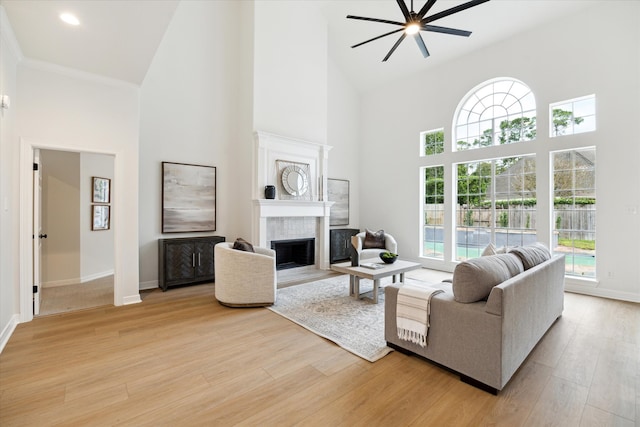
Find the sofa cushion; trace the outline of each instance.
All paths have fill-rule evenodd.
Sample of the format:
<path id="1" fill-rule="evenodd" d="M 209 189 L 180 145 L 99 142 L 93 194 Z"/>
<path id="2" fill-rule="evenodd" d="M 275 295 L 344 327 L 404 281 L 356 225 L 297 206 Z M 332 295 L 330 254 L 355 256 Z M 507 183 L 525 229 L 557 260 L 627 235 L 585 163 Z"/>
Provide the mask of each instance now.
<path id="1" fill-rule="evenodd" d="M 237 238 L 234 243 L 233 248 L 234 249 L 250 252 L 255 252 L 253 245 L 245 240 L 241 238 Z"/>
<path id="2" fill-rule="evenodd" d="M 380 230 L 376 232 L 366 229 L 365 238 L 363 244 L 363 249 L 385 249 L 385 235 L 384 230 Z"/>
<path id="3" fill-rule="evenodd" d="M 509 252 L 518 256 L 522 262 L 525 271 L 550 259 L 551 255 L 549 249 L 541 243 L 535 243 L 530 245 L 511 248 Z"/>
<path id="4" fill-rule="evenodd" d="M 493 287 L 524 271 L 524 268 L 519 258 L 514 254 L 500 254 L 498 255 L 486 256 L 472 259 L 459 263 L 455 268 L 453 277 L 452 286 L 455 301 L 462 303 L 471 303 L 486 299 L 489 295 Z"/>

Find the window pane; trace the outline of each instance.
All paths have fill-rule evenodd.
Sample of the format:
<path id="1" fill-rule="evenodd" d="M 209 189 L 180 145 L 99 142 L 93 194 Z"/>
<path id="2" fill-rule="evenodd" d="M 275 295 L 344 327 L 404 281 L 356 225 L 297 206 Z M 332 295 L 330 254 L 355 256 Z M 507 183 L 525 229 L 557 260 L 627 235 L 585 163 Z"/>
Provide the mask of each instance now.
<path id="1" fill-rule="evenodd" d="M 553 153 L 554 181 L 555 196 L 554 203 L 554 254 L 565 254 L 566 274 L 587 277 L 595 277 L 596 244 L 595 239 L 596 202 L 595 183 L 595 149 L 585 149 Z"/>
<path id="2" fill-rule="evenodd" d="M 454 140 L 458 142 L 456 146 L 456 150 L 465 150 L 485 147 L 500 144 L 506 144 L 534 139 L 536 134 L 535 106 L 535 98 L 527 86 L 515 80 L 506 79 L 488 83 L 469 95 L 463 103 L 463 107 L 459 112 L 455 122 L 460 133 L 456 133 Z M 466 124 L 468 128 L 464 129 L 461 126 Z"/>
<path id="3" fill-rule="evenodd" d="M 444 133 L 443 129 L 438 129 L 421 133 L 422 153 L 423 156 L 438 154 L 444 152 Z"/>
<path id="4" fill-rule="evenodd" d="M 465 260 L 479 255 L 487 244 L 493 242 L 498 247 L 528 244 L 536 241 L 535 225 L 536 221 L 535 187 L 535 156 L 504 158 L 488 161 L 459 164 L 457 168 L 456 247 L 456 256 L 458 260 Z"/>
<path id="5" fill-rule="evenodd" d="M 555 137 L 565 135 L 595 131 L 596 127 L 595 95 L 555 103 L 550 105 L 550 136 Z"/>
<path id="6" fill-rule="evenodd" d="M 444 204 L 445 200 L 444 193 L 444 166 L 438 166 L 436 167 L 424 168 L 424 201 L 423 212 L 424 216 L 423 221 L 423 241 L 422 256 L 444 259 Z"/>

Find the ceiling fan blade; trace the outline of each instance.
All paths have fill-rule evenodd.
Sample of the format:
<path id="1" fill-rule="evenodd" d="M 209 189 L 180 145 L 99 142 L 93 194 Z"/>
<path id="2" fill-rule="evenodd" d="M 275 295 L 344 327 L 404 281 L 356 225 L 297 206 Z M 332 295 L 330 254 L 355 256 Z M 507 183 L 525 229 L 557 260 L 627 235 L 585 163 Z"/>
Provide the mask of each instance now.
<path id="1" fill-rule="evenodd" d="M 415 33 L 414 38 L 416 41 L 422 53 L 424 58 L 426 58 L 430 55 L 428 50 L 420 33 Z"/>
<path id="2" fill-rule="evenodd" d="M 423 25 L 421 28 L 422 31 L 426 31 L 435 32 L 453 35 L 468 37 L 471 35 L 471 32 L 469 31 L 462 30 L 445 27 L 430 25 Z"/>
<path id="3" fill-rule="evenodd" d="M 411 16 L 404 0 L 396 0 L 402 12 L 404 17 L 407 22 L 410 20 Z"/>
<path id="4" fill-rule="evenodd" d="M 395 25 L 399 25 L 404 27 L 406 23 L 399 22 L 374 18 L 363 17 L 351 15 L 347 15 L 347 17 L 345 18 L 352 19 L 368 21 L 383 23 L 391 24 Z"/>
<path id="5" fill-rule="evenodd" d="M 417 14 L 419 19 L 422 19 L 427 12 L 428 14 L 428 12 L 435 3 L 438 0 L 430 0 L 426 2 Z"/>
<path id="6" fill-rule="evenodd" d="M 436 20 L 470 8 L 489 1 L 490 0 L 473 0 L 463 4 L 446 10 L 422 19 L 421 22 L 423 25 Z"/>
<path id="7" fill-rule="evenodd" d="M 395 30 L 381 35 L 365 41 L 352 46 L 350 47 L 354 48 L 370 42 L 395 33 L 402 31 L 404 31 L 404 28 L 400 28 L 400 29 Z"/>
<path id="8" fill-rule="evenodd" d="M 388 53 L 385 57 L 382 62 L 386 62 L 391 55 L 397 48 L 404 39 L 406 37 L 406 33 L 403 33 L 401 36 Z"/>

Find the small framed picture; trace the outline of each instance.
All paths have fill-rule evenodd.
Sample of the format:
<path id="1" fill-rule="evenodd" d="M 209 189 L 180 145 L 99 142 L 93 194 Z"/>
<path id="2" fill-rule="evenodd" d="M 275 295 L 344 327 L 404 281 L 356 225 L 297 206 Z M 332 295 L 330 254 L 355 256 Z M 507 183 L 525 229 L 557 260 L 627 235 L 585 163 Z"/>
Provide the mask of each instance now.
<path id="1" fill-rule="evenodd" d="M 96 231 L 101 230 L 110 230 L 110 206 L 106 205 L 92 205 L 92 230 Z"/>
<path id="2" fill-rule="evenodd" d="M 106 178 L 96 177 L 92 177 L 92 187 L 93 195 L 92 199 L 93 203 L 110 203 L 110 179 Z"/>

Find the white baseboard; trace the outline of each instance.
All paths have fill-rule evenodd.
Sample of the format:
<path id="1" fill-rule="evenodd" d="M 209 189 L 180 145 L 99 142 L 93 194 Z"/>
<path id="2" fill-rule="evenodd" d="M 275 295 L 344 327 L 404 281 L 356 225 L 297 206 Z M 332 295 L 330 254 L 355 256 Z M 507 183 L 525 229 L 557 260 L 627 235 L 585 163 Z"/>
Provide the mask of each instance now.
<path id="1" fill-rule="evenodd" d="M 17 325 L 19 322 L 19 314 L 14 314 L 0 334 L 0 354 L 8 342 Z"/>
<path id="2" fill-rule="evenodd" d="M 114 271 L 113 269 L 111 270 L 105 271 L 82 277 L 80 283 L 84 283 L 90 281 L 98 279 L 105 277 L 112 276 L 114 275 Z"/>
<path id="3" fill-rule="evenodd" d="M 139 289 L 142 290 L 146 290 L 158 288 L 158 280 L 151 280 L 153 281 L 141 282 L 139 284 Z"/>
<path id="4" fill-rule="evenodd" d="M 94 280 L 109 276 L 114 275 L 114 270 L 110 270 L 101 272 L 85 276 L 78 278 L 66 279 L 62 280 L 45 282 L 41 282 L 41 286 L 44 288 L 48 288 L 55 287 L 71 285 L 88 282 Z"/>
<path id="5" fill-rule="evenodd" d="M 81 283 L 81 279 L 79 278 L 73 278 L 71 279 L 58 280 L 56 281 L 41 282 L 41 287 L 46 288 L 50 288 L 64 286 L 72 285 L 76 284 Z"/>
<path id="6" fill-rule="evenodd" d="M 640 303 L 640 295 L 632 293 L 616 291 L 607 289 L 593 288 L 565 283 L 565 291 L 580 294 L 611 299 L 613 299 L 631 302 Z"/>
<path id="7" fill-rule="evenodd" d="M 128 305 L 132 304 L 141 303 L 142 301 L 139 294 L 135 295 L 133 295 L 124 297 L 123 300 L 123 305 Z"/>

